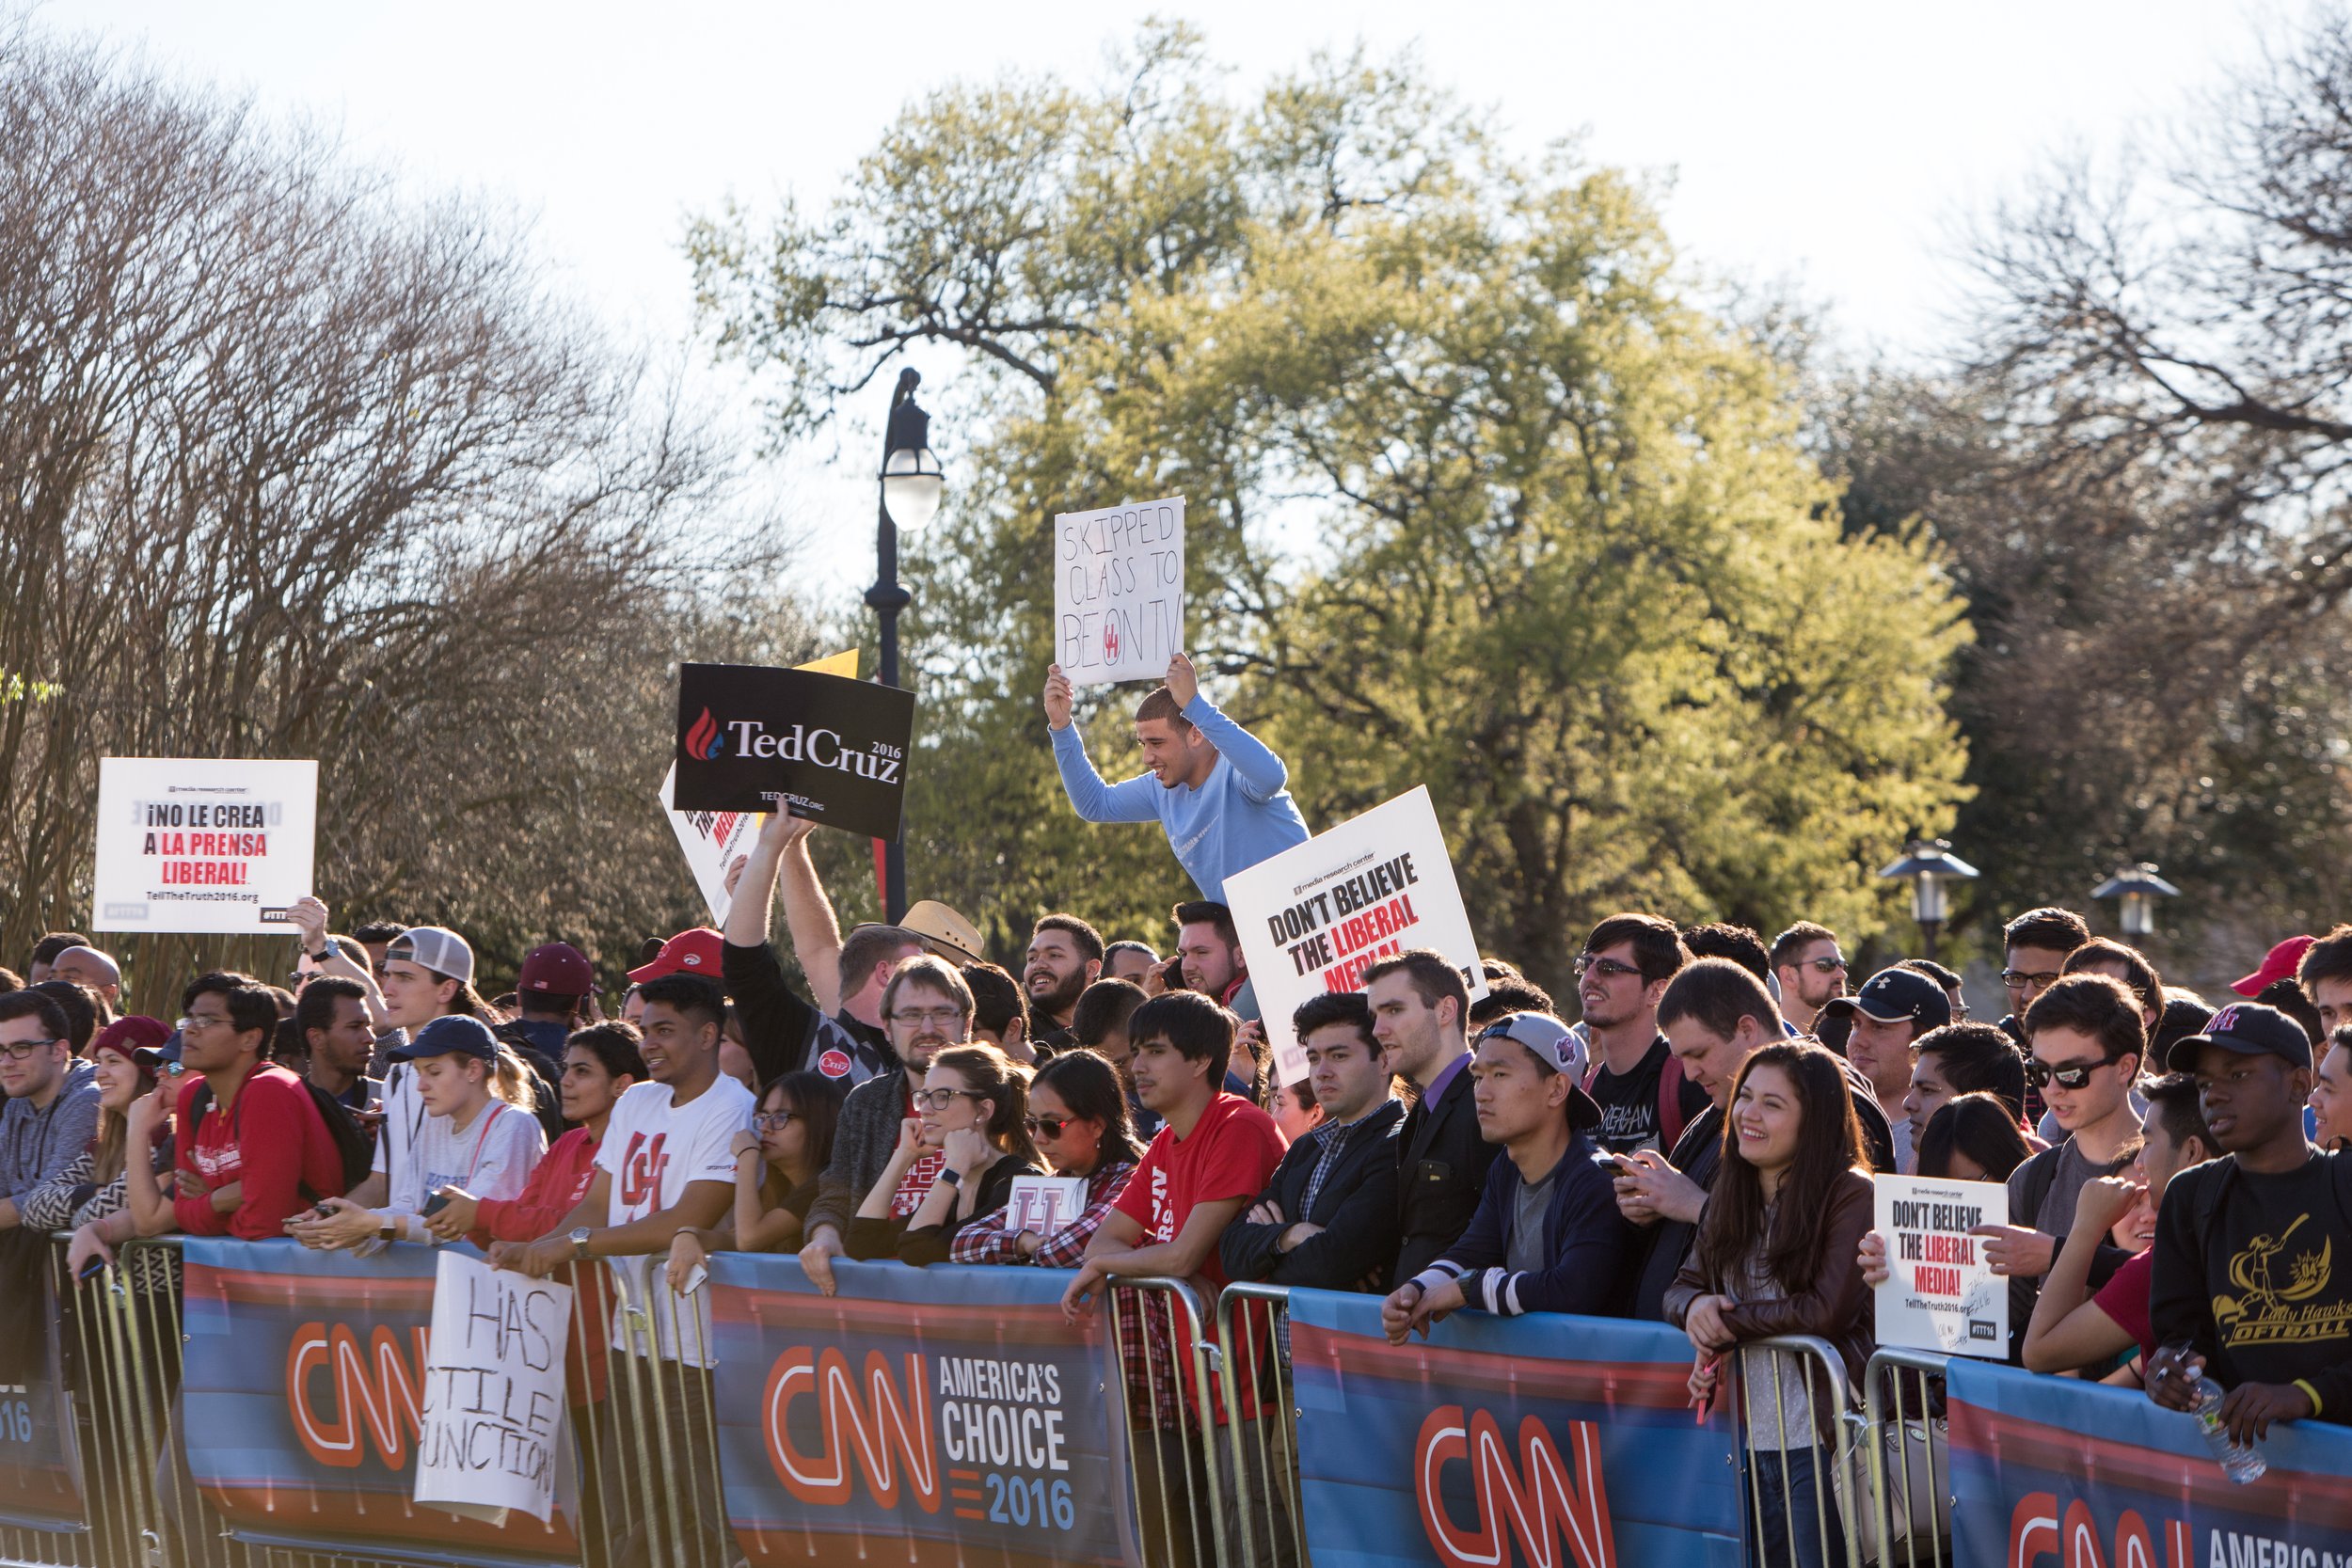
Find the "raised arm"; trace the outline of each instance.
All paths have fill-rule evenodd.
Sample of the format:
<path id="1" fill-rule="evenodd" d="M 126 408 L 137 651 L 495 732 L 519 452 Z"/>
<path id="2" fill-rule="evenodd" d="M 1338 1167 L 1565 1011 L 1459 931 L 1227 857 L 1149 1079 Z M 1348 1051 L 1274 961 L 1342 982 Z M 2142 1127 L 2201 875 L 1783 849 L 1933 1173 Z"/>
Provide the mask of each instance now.
<path id="1" fill-rule="evenodd" d="M 1093 766 L 1073 721 L 1073 689 L 1057 664 L 1051 665 L 1043 697 L 1052 747 L 1067 797 L 1081 819 L 1096 823 L 1157 821 L 1158 817 L 1157 782 L 1147 774 L 1114 785 L 1107 784 Z"/>
<path id="2" fill-rule="evenodd" d="M 1196 672 L 1187 656 L 1179 652 L 1172 659 L 1167 682 L 1184 717 L 1195 725 L 1231 765 L 1250 800 L 1269 800 L 1287 786 L 1287 768 L 1278 754 L 1224 714 L 1200 693 Z"/>

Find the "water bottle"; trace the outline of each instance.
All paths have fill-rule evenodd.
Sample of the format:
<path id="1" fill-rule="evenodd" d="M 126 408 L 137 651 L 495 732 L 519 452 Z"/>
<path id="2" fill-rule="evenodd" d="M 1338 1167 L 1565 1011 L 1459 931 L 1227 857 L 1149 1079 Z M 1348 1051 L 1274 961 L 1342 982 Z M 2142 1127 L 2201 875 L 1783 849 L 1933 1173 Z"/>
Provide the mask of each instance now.
<path id="1" fill-rule="evenodd" d="M 2238 1484 L 2249 1484 L 2266 1473 L 2266 1464 L 2256 1443 L 2233 1441 L 2217 1415 L 2225 1394 L 2221 1387 L 2208 1376 L 2201 1376 L 2194 1386 L 2198 1401 L 2192 1412 L 2208 1447 L 2230 1481 Z"/>

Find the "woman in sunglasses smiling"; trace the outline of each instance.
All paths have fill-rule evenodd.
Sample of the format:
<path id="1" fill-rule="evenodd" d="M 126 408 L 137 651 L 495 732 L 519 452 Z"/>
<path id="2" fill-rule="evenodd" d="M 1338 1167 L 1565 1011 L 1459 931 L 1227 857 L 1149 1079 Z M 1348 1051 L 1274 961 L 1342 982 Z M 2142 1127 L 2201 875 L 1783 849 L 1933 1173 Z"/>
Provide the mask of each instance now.
<path id="1" fill-rule="evenodd" d="M 1029 1085 L 1026 1130 L 1055 1176 L 1082 1179 L 1087 1182 L 1084 1209 L 1073 1220 L 1046 1233 L 1009 1228 L 1009 1208 L 983 1213 L 956 1233 L 950 1252 L 954 1262 L 980 1264 L 1032 1264 L 1073 1269 L 1083 1263 L 1086 1247 L 1136 1169 L 1143 1152 L 1135 1139 L 1127 1098 L 1117 1069 L 1101 1053 L 1082 1047 L 1058 1053 L 1041 1067 Z"/>
<path id="2" fill-rule="evenodd" d="M 921 1087 L 912 1097 L 918 1115 L 903 1119 L 898 1146 L 852 1221 L 846 1248 L 852 1259 L 892 1259 L 919 1266 L 948 1259 L 951 1237 L 959 1227 L 1007 1205 L 1014 1178 L 1041 1171 L 1038 1153 L 1026 1129 L 1028 1069 L 993 1046 L 963 1045 L 942 1050 L 931 1059 Z M 901 1220 L 893 1212 L 902 1185 L 930 1164 L 923 1156 L 935 1152 L 941 1159 L 913 1213 Z"/>

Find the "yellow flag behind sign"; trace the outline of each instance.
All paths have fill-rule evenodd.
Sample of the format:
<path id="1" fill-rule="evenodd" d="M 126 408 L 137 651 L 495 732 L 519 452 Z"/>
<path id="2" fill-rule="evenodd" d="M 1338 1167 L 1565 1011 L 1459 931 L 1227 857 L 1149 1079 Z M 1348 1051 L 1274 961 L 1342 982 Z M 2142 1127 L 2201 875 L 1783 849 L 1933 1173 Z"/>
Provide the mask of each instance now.
<path id="1" fill-rule="evenodd" d="M 852 648 L 837 654 L 801 665 L 796 668 L 853 679 L 858 678 L 858 649 Z"/>

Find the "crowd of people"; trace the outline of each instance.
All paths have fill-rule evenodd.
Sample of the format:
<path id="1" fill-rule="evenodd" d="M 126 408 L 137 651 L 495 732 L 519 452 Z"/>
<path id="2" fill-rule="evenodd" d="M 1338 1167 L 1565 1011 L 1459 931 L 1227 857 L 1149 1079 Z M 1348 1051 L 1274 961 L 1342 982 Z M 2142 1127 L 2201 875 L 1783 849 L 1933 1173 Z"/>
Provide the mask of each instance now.
<path id="1" fill-rule="evenodd" d="M 376 923 L 338 936 L 320 900 L 294 907 L 301 954 L 290 988 L 223 971 L 188 981 L 169 1021 L 132 1010 L 118 964 L 77 932 L 43 937 L 24 977 L 0 970 L 0 1240 L 68 1232 L 73 1271 L 169 1230 L 358 1251 L 471 1240 L 500 1266 L 596 1285 L 584 1263 L 643 1258 L 663 1278 L 651 1354 L 708 1385 L 704 1264 L 718 1250 L 789 1252 L 827 1294 L 844 1259 L 1058 1268 L 1073 1322 L 1120 1280 L 1258 1281 L 1371 1293 L 1395 1344 L 1458 1311 L 1653 1318 L 1687 1332 L 1702 1407 L 1741 1378 L 1770 1552 L 1806 1564 L 1842 1555 L 1814 1433 L 1757 1430 L 1786 1367 L 1727 1352 L 1781 1334 L 1828 1340 L 1858 1381 L 1875 1343 L 1872 1289 L 1889 1267 L 1872 1223 L 1872 1172 L 2006 1183 L 2010 1221 L 1978 1237 L 2011 1293 L 2010 1359 L 2029 1369 L 2137 1386 L 2175 1410 L 2210 1402 L 2233 1438 L 2352 1412 L 2352 1272 L 2331 1272 L 2332 1242 L 2352 1237 L 2352 926 L 2279 944 L 2221 1007 L 2165 984 L 2145 956 L 2058 908 L 2026 911 L 2003 927 L 2004 1017 L 1975 1021 L 1950 970 L 1906 959 L 1852 985 L 1838 933 L 1799 921 L 1769 942 L 1744 927 L 1616 913 L 1583 934 L 1568 1008 L 1504 960 L 1485 960 L 1481 997 L 1456 964 L 1425 949 L 1392 954 L 1289 1019 L 1307 1073 L 1279 1082 L 1231 911 L 1214 897 L 1226 873 L 1306 836 L 1279 759 L 1207 704 L 1182 660 L 1136 717 L 1149 773 L 1106 786 L 1078 743 L 1057 671 L 1044 703 L 1073 806 L 1093 821 L 1160 821 L 1203 896 L 1175 907 L 1168 929 L 1112 941 L 1076 912 L 1037 918 L 1017 975 L 987 960 L 971 923 L 937 902 L 843 933 L 808 853 L 808 822 L 772 816 L 738 868 L 726 923 L 652 942 L 607 1012 L 586 957 L 558 942 L 522 956 L 511 996 L 481 996 L 475 949 L 454 929 Z M 1135 1418 L 1162 1426 L 1270 1422 L 1241 1367 L 1238 1407 L 1198 1411 L 1175 1366 L 1165 1301 L 1126 1301 Z M 1015 1187 L 1027 1177 L 1073 1178 L 1077 1197 L 1044 1227 L 1014 1219 Z M 578 1399 L 604 1398 L 603 1358 L 580 1356 Z"/>

